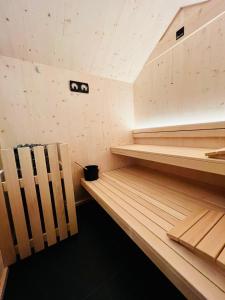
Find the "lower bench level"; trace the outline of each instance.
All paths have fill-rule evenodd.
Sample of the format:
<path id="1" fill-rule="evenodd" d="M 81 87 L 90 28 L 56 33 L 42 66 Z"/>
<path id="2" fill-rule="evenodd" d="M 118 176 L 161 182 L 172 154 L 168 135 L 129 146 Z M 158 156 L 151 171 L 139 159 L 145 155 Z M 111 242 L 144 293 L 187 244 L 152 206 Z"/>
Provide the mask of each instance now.
<path id="1" fill-rule="evenodd" d="M 178 178 L 165 175 L 149 169 L 138 167 L 129 167 L 107 172 L 102 174 L 98 181 L 88 182 L 82 179 L 82 185 L 91 195 L 108 213 L 143 251 L 175 285 L 188 299 L 225 299 L 225 273 L 213 263 L 209 262 L 193 253 L 179 244 L 169 239 L 166 233 L 180 222 L 193 213 L 199 205 L 208 209 L 220 210 L 225 211 L 225 197 L 223 193 L 214 192 L 209 189 L 198 186 Z"/>

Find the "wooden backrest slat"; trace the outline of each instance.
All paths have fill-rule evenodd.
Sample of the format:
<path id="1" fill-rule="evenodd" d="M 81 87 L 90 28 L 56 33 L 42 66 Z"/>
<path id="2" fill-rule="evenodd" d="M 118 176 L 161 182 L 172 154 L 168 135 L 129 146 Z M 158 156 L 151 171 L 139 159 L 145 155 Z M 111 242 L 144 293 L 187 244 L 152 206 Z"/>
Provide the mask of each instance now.
<path id="1" fill-rule="evenodd" d="M 7 211 L 4 194 L 1 182 L 1 177 L 0 180 L 0 246 L 3 262 L 6 266 L 11 264 L 15 262 L 16 260 L 16 255 L 12 236 L 9 222 L 8 217 Z"/>
<path id="2" fill-rule="evenodd" d="M 26 147 L 27 148 L 19 148 L 18 150 L 19 154 L 20 164 L 23 180 L 24 189 L 26 197 L 26 202 L 28 210 L 30 223 L 31 227 L 33 242 L 35 252 L 37 252 L 43 249 L 44 249 L 44 244 L 43 235 L 39 210 L 35 184 L 31 156 L 30 148 Z"/>
<path id="3" fill-rule="evenodd" d="M 54 195 L 54 199 L 56 211 L 59 233 L 60 240 L 62 240 L 68 237 L 67 227 L 66 220 L 65 212 L 63 195 L 61 182 L 61 178 L 59 166 L 58 154 L 57 145 L 55 144 L 51 144 L 47 146 L 48 152 L 48 154 L 50 166 L 51 175 L 53 191 Z"/>
<path id="4" fill-rule="evenodd" d="M 47 235 L 47 241 L 49 246 L 55 244 L 56 242 L 56 236 L 54 220 L 53 215 L 53 210 L 51 200 L 51 194 L 50 196 L 48 177 L 45 158 L 44 151 L 44 147 L 42 146 L 38 146 L 33 148 L 34 149 L 34 153 L 36 166 L 39 185 L 40 194 L 44 220 L 46 233 Z"/>
<path id="5" fill-rule="evenodd" d="M 18 246 L 20 257 L 24 258 L 31 255 L 31 250 L 30 246 L 28 232 L 25 217 L 23 205 L 20 188 L 17 175 L 17 170 L 13 150 L 8 149 L 6 150 L 1 150 L 1 155 L 3 164 L 4 172 L 7 184 L 9 199 L 15 230 Z"/>
<path id="6" fill-rule="evenodd" d="M 77 221 L 75 205 L 75 200 L 73 182 L 72 176 L 71 163 L 68 146 L 67 144 L 59 144 L 59 148 L 60 156 L 62 164 L 62 169 L 63 173 L 65 190 L 66 198 L 66 203 L 68 214 L 69 221 L 70 233 L 71 235 L 76 234 L 78 230 L 77 225 Z"/>

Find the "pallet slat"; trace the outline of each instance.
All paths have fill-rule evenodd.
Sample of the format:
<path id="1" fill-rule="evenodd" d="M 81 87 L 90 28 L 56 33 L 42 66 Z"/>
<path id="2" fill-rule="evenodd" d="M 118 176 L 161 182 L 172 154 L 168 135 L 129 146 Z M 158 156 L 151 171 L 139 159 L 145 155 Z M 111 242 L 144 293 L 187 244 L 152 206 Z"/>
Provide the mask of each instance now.
<path id="1" fill-rule="evenodd" d="M 31 255 L 31 251 L 26 223 L 25 217 L 20 188 L 17 176 L 17 172 L 14 154 L 12 149 L 8 149 L 6 150 L 1 150 L 1 154 L 3 166 L 5 174 L 8 190 L 9 199 L 15 230 L 18 246 L 20 257 L 23 258 L 27 257 Z"/>
<path id="2" fill-rule="evenodd" d="M 5 201 L 5 199 L 1 183 L 1 177 L 0 179 L 0 233 L 1 231 L 0 238 L 0 247 L 2 255 L 3 262 L 5 266 L 7 266 L 15 262 L 16 260 L 16 255 L 12 237 L 8 217 Z"/>
<path id="3" fill-rule="evenodd" d="M 54 196 L 54 200 L 56 209 L 57 220 L 58 224 L 59 234 L 60 240 L 62 240 L 68 237 L 67 227 L 66 220 L 64 204 L 62 189 L 61 181 L 61 177 L 60 173 L 58 155 L 57 146 L 56 144 L 52 144 L 47 146 L 49 159 L 51 174 L 52 184 Z"/>
<path id="4" fill-rule="evenodd" d="M 72 178 L 71 161 L 70 159 L 68 145 L 66 144 L 59 144 L 59 149 L 62 166 L 64 181 L 65 190 L 66 198 L 66 202 L 68 214 L 69 221 L 70 233 L 72 235 L 76 234 L 78 230 L 77 224 L 77 220 L 75 204 L 75 200 L 73 182 Z"/>
<path id="5" fill-rule="evenodd" d="M 38 180 L 42 206 L 45 226 L 47 237 L 47 241 L 49 246 L 54 244 L 57 242 L 56 237 L 54 220 L 53 216 L 53 212 L 50 193 L 49 189 L 48 176 L 46 167 L 46 163 L 45 159 L 44 150 L 43 146 L 36 146 L 38 147 L 34 147 L 34 152 L 35 160 L 37 171 Z"/>
<path id="6" fill-rule="evenodd" d="M 41 223 L 40 214 L 38 205 L 38 201 L 36 191 L 34 178 L 33 169 L 31 158 L 30 148 L 26 147 L 27 148 L 19 148 L 18 150 L 20 162 L 21 169 L 23 178 L 23 182 L 29 216 L 33 240 L 33 243 L 35 251 L 36 252 L 40 251 L 44 249 L 44 244 L 42 228 Z"/>

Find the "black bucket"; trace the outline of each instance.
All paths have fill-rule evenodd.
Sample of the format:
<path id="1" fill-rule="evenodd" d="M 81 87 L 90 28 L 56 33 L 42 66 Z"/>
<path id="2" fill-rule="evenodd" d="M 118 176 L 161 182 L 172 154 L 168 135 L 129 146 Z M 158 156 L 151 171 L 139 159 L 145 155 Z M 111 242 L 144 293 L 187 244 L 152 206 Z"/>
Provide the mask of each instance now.
<path id="1" fill-rule="evenodd" d="M 98 179 L 99 177 L 99 170 L 97 165 L 89 165 L 84 168 L 84 177 L 86 181 L 93 181 Z"/>

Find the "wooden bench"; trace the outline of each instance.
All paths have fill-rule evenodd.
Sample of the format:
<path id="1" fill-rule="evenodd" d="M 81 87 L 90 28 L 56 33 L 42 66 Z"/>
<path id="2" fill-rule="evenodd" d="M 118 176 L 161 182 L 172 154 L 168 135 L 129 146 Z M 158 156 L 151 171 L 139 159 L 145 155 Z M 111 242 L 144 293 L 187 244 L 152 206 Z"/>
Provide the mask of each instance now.
<path id="1" fill-rule="evenodd" d="M 82 185 L 86 189 L 123 229 L 146 254 L 175 285 L 179 289 L 189 298 L 225 299 L 225 274 L 215 267 L 215 265 L 197 256 L 167 237 L 167 231 L 172 228 L 181 220 L 191 214 L 198 204 L 207 208 L 213 208 L 216 210 L 225 210 L 225 196 L 221 193 L 214 194 L 212 191 L 198 187 L 174 177 L 174 178 L 139 167 L 131 167 L 104 173 L 98 181 L 93 182 L 89 182 L 82 180 Z"/>
<path id="2" fill-rule="evenodd" d="M 213 262 L 207 260 L 202 257 L 197 255 L 178 243 L 172 240 L 168 237 L 167 233 L 193 215 L 197 211 L 212 211 L 225 213 L 225 194 L 224 189 L 217 188 L 185 178 L 144 167 L 139 165 L 115 170 L 101 174 L 100 179 L 92 182 L 88 182 L 82 179 L 82 185 L 91 195 L 109 214 L 129 236 L 159 268 L 188 299 L 225 299 L 225 272 Z M 218 174 L 214 176 L 222 176 Z"/>

